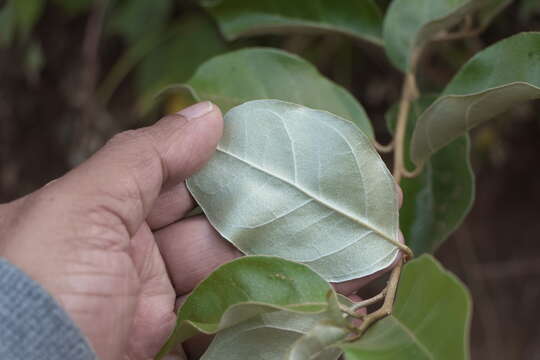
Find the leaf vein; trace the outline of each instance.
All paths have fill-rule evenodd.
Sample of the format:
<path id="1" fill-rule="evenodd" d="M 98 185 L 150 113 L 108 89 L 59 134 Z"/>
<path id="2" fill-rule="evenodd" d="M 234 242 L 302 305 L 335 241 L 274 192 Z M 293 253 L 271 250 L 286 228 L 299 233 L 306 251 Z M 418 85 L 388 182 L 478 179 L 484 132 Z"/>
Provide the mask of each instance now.
<path id="1" fill-rule="evenodd" d="M 276 174 L 271 173 L 265 169 L 258 166 L 247 160 L 242 158 L 231 152 L 226 151 L 218 146 L 216 150 L 226 155 L 251 167 L 256 170 L 275 178 L 288 185 L 296 189 L 315 201 L 358 224 L 369 229 L 394 245 L 395 240 L 386 234 L 385 234 L 368 222 L 353 215 L 344 210 L 332 205 L 308 191 L 303 189 L 290 181 Z"/>

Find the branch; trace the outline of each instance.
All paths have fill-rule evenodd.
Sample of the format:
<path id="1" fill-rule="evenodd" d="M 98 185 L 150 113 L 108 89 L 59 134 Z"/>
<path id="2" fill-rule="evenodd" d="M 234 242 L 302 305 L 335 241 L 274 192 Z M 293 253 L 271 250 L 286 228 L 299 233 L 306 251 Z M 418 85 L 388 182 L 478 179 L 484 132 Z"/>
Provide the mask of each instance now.
<path id="1" fill-rule="evenodd" d="M 411 103 L 418 95 L 415 78 L 413 74 L 409 72 L 406 75 L 403 87 L 400 103 L 394 140 L 395 145 L 394 162 L 393 174 L 396 182 L 399 184 L 402 176 L 407 171 L 404 162 L 404 143 L 408 117 L 410 109 Z"/>
<path id="2" fill-rule="evenodd" d="M 389 143 L 387 145 L 383 145 L 379 143 L 375 140 L 373 140 L 373 144 L 376 150 L 380 153 L 388 153 L 392 152 L 394 148 L 394 144 L 393 140 Z"/>
<path id="3" fill-rule="evenodd" d="M 411 63 L 411 71 L 406 74 L 402 90 L 402 94 L 400 102 L 396 130 L 393 142 L 395 148 L 394 155 L 394 165 L 393 174 L 395 181 L 399 184 L 402 176 L 412 175 L 417 172 L 422 171 L 420 166 L 413 172 L 409 174 L 404 165 L 404 144 L 407 121 L 411 103 L 418 95 L 414 73 L 417 61 L 420 55 L 420 51 L 413 55 Z M 363 321 L 356 333 L 349 341 L 353 341 L 361 337 L 373 323 L 391 314 L 392 312 L 402 267 L 407 260 L 413 257 L 412 250 L 402 243 L 399 247 L 403 254 L 395 268 L 392 271 L 386 288 L 379 294 L 372 298 L 360 303 L 354 305 L 349 310 L 348 314 L 353 313 L 357 309 L 375 303 L 384 297 L 384 303 L 379 309 L 365 316 L 362 316 Z"/>
<path id="4" fill-rule="evenodd" d="M 471 14 L 467 15 L 464 20 L 463 27 L 459 31 L 451 33 L 444 31 L 437 35 L 432 41 L 443 41 L 456 40 L 465 38 L 479 35 L 484 29 L 483 27 L 479 26 L 475 29 L 473 26 L 473 18 Z"/>
<path id="5" fill-rule="evenodd" d="M 387 288 L 385 287 L 380 293 L 376 295 L 371 298 L 364 300 L 354 304 L 350 309 L 351 311 L 355 312 L 359 309 L 363 308 L 376 303 L 385 298 L 387 292 Z"/>
<path id="6" fill-rule="evenodd" d="M 361 325 L 358 329 L 358 333 L 348 340 L 353 341 L 361 337 L 372 324 L 381 319 L 391 314 L 393 309 L 393 306 L 401 272 L 404 261 L 402 258 L 399 263 L 392 271 L 386 288 L 386 292 L 384 302 L 382 306 L 376 311 L 365 316 Z"/>

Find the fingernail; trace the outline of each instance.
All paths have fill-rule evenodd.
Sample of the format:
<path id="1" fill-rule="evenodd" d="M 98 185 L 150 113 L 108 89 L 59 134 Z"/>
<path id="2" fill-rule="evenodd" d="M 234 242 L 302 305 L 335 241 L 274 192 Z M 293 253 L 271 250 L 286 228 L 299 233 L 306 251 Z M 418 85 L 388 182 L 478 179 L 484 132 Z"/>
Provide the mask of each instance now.
<path id="1" fill-rule="evenodd" d="M 213 110 L 213 105 L 210 101 L 206 101 L 204 102 L 198 103 L 188 107 L 177 113 L 185 117 L 189 120 L 191 120 L 205 115 Z"/>

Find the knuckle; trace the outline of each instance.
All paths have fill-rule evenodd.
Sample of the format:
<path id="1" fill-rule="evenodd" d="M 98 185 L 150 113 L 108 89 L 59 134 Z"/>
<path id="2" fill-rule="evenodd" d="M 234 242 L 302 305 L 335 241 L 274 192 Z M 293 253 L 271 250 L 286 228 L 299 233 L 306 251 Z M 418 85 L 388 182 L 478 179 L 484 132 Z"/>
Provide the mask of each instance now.
<path id="1" fill-rule="evenodd" d="M 112 196 L 108 194 L 110 199 L 115 203 L 114 208 L 126 209 L 119 216 L 123 218 L 130 218 L 129 214 L 136 214 L 136 218 L 143 216 L 147 213 L 151 198 L 148 194 L 148 189 L 152 188 L 152 192 L 160 189 L 154 189 L 155 184 L 160 184 L 166 175 L 165 170 L 166 170 L 157 147 L 158 140 L 149 127 L 144 129 L 130 130 L 118 134 L 110 140 L 109 148 L 115 155 L 115 163 L 119 164 L 116 170 L 119 175 L 118 178 L 119 183 L 114 188 L 116 196 Z M 131 232 L 136 231 L 132 226 L 128 226 Z M 120 201 L 114 201 L 116 198 Z"/>
<path id="2" fill-rule="evenodd" d="M 124 147 L 128 145 L 139 145 L 139 142 L 143 144 L 148 141 L 148 137 L 146 129 L 142 129 L 126 130 L 115 135 L 109 140 L 108 145 L 116 147 L 119 146 Z"/>
<path id="3" fill-rule="evenodd" d="M 114 148 L 120 148 L 123 155 L 121 161 L 135 181 L 140 180 L 138 174 L 145 174 L 150 175 L 157 174 L 163 174 L 164 167 L 162 165 L 161 156 L 158 148 L 160 141 L 149 127 L 133 130 L 127 130 L 116 135 L 109 141 L 108 146 Z"/>

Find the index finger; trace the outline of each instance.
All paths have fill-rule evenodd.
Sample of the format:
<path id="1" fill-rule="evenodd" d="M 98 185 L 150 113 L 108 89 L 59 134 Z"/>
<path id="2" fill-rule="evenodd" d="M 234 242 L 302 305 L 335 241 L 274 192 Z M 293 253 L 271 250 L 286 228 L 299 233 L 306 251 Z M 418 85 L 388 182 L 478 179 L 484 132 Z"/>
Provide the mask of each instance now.
<path id="1" fill-rule="evenodd" d="M 146 220 L 150 228 L 154 231 L 176 222 L 184 217 L 196 206 L 196 203 L 190 194 L 184 181 L 172 187 L 164 190 L 158 197 Z"/>

